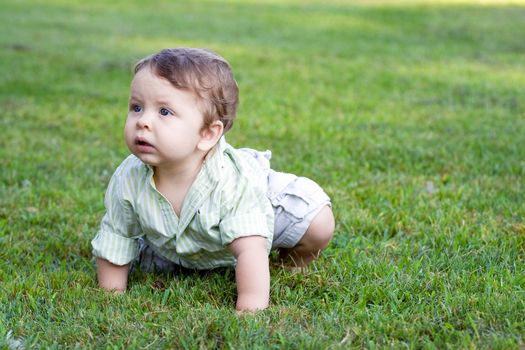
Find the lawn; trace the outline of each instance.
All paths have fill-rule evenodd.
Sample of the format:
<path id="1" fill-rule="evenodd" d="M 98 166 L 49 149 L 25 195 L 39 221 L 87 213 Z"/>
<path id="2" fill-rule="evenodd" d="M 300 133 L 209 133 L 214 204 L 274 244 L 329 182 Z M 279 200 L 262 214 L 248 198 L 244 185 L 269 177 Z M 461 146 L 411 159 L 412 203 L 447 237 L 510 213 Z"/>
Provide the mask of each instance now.
<path id="1" fill-rule="evenodd" d="M 525 2 L 515 1 L 267 1 L 156 1 L 4 0 L 0 12 L 0 126 L 0 348 L 260 348 L 321 349 L 325 348 L 494 349 L 524 349 L 525 337 Z M 271 308 L 255 315 L 238 317 L 234 312 L 235 290 L 233 269 L 205 272 L 182 271 L 171 276 L 132 273 L 126 295 L 110 295 L 97 288 L 90 244 L 104 211 L 103 195 L 111 174 L 128 153 L 122 137 L 132 65 L 139 59 L 162 48 L 179 46 L 209 47 L 231 62 L 241 90 L 241 108 L 227 141 L 236 146 L 272 150 L 274 169 L 306 175 L 320 183 L 332 198 L 338 228 L 330 246 L 305 274 L 295 274 L 272 265 Z"/>

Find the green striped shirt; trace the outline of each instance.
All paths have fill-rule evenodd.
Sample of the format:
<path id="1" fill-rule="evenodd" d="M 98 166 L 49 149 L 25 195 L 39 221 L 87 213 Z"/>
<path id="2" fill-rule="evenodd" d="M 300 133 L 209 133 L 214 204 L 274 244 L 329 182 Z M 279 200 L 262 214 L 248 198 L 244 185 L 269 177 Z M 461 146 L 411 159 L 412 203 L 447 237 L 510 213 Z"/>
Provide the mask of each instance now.
<path id="1" fill-rule="evenodd" d="M 207 158 L 186 196 L 179 217 L 175 213 L 170 203 L 156 188 L 153 178 L 153 169 L 131 154 L 117 169 L 111 179 L 106 192 L 105 201 L 106 212 L 102 220 L 98 233 L 92 241 L 93 254 L 118 265 L 125 265 L 135 259 L 139 253 L 138 238 L 142 237 L 157 253 L 174 262 L 188 268 L 209 269 L 214 267 L 235 265 L 235 259 L 227 248 L 228 244 L 239 237 L 256 235 L 266 237 L 268 253 L 272 243 L 274 214 L 270 203 L 266 196 L 267 183 L 265 174 L 256 160 L 226 143 L 223 136 L 220 141 L 217 150 Z"/>

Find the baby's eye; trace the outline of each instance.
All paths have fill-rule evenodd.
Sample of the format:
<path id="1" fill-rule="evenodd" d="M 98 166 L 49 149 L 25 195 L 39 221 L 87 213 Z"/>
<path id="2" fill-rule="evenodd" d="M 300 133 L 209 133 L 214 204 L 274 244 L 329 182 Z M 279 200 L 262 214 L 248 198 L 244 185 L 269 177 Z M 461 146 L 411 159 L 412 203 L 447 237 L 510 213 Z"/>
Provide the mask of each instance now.
<path id="1" fill-rule="evenodd" d="M 132 105 L 131 108 L 134 112 L 138 113 L 142 111 L 142 107 L 138 105 Z"/>
<path id="2" fill-rule="evenodd" d="M 159 112 L 162 116 L 166 116 L 171 115 L 171 113 L 168 109 L 164 108 L 161 108 L 159 111 Z"/>

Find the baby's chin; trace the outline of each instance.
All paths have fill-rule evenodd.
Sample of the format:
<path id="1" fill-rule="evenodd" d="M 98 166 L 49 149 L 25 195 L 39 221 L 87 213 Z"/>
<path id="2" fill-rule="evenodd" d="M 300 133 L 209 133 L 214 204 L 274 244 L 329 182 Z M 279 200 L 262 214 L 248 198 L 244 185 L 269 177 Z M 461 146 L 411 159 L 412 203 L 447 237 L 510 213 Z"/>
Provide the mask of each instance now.
<path id="1" fill-rule="evenodd" d="M 153 167 L 157 165 L 157 162 L 153 155 L 149 154 L 144 154 L 140 152 L 135 151 L 132 149 L 130 149 L 131 153 L 145 164 L 150 166 Z"/>

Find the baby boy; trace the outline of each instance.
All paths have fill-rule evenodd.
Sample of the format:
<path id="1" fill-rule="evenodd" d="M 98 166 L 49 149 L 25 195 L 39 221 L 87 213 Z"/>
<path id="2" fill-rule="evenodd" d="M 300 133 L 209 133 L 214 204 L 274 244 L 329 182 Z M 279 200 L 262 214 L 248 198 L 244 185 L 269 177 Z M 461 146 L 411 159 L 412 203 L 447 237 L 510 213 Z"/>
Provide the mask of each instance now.
<path id="1" fill-rule="evenodd" d="M 175 266 L 200 269 L 210 269 L 222 266 L 234 266 L 237 288 L 237 311 L 254 311 L 268 307 L 270 282 L 268 257 L 271 249 L 278 249 L 280 258 L 296 267 L 305 267 L 326 247 L 333 235 L 334 221 L 329 198 L 316 183 L 306 178 L 274 171 L 269 167 L 270 151 L 260 152 L 249 149 L 235 149 L 225 141 L 224 134 L 233 126 L 238 102 L 238 88 L 227 60 L 208 50 L 188 48 L 164 49 L 138 62 L 135 66 L 124 133 L 126 143 L 132 154 L 125 159 L 112 176 L 105 197 L 106 212 L 92 245 L 97 264 L 98 281 L 101 288 L 122 292 L 126 289 L 130 264 L 136 263 L 146 270 L 169 270 Z"/>

